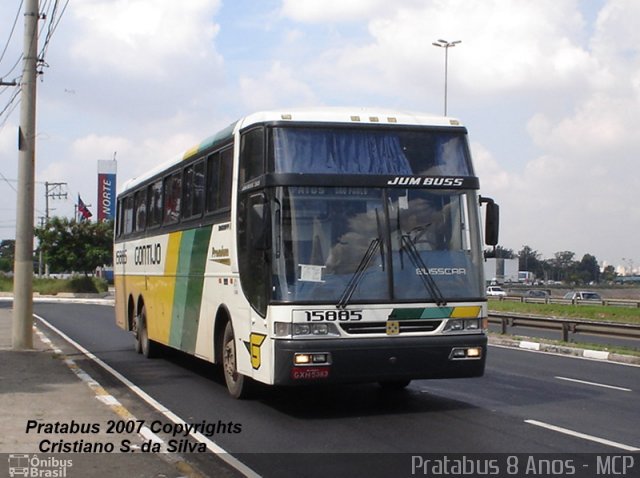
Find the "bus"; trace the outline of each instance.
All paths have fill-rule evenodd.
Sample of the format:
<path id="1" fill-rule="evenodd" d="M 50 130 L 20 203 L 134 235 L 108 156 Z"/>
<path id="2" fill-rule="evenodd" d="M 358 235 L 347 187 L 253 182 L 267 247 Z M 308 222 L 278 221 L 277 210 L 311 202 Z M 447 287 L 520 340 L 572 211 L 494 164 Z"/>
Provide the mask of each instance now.
<path id="1" fill-rule="evenodd" d="M 244 398 L 255 384 L 286 385 L 375 382 L 387 389 L 402 389 L 415 379 L 478 377 L 484 374 L 487 345 L 487 303 L 483 270 L 483 244 L 497 244 L 499 207 L 492 199 L 479 196 L 479 181 L 474 172 L 465 127 L 456 119 L 395 111 L 362 109 L 320 108 L 259 112 L 243 117 L 187 152 L 125 183 L 118 194 L 114 245 L 115 312 L 117 324 L 135 335 L 135 348 L 149 358 L 171 347 L 221 366 L 228 391 L 234 398 Z M 485 226 L 483 239 L 481 212 L 484 208 Z"/>

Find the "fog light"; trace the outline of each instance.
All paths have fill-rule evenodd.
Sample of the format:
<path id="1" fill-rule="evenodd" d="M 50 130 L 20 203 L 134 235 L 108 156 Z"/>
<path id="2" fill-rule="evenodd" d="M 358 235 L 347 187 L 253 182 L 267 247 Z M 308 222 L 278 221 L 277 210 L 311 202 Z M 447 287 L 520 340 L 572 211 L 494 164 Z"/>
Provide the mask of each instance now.
<path id="1" fill-rule="evenodd" d="M 324 354 L 313 354 L 312 358 L 312 362 L 315 364 L 324 363 L 328 363 L 327 354 L 322 353 Z"/>
<path id="2" fill-rule="evenodd" d="M 329 365 L 331 362 L 330 357 L 330 353 L 326 352 L 316 352 L 314 353 L 298 353 L 294 354 L 294 365 L 298 366 L 305 365 Z"/>
<path id="3" fill-rule="evenodd" d="M 294 364 L 299 365 L 307 364 L 311 363 L 312 359 L 312 358 L 311 354 L 307 354 L 299 353 L 294 355 Z"/>
<path id="4" fill-rule="evenodd" d="M 461 347 L 459 348 L 453 348 L 449 356 L 449 360 L 477 360 L 482 358 L 482 347 Z"/>
<path id="5" fill-rule="evenodd" d="M 482 353 L 482 349 L 479 347 L 473 347 L 468 349 L 467 350 L 467 357 L 470 358 L 477 358 L 481 357 Z"/>

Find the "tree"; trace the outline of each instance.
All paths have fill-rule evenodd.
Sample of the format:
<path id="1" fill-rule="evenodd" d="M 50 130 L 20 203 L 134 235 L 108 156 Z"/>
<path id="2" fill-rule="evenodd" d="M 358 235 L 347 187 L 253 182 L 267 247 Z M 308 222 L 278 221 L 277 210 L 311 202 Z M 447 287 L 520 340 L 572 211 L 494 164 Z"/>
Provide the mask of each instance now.
<path id="1" fill-rule="evenodd" d="M 49 265 L 51 272 L 80 272 L 86 274 L 95 270 L 99 266 L 112 264 L 113 225 L 112 221 L 93 223 L 86 221 L 79 222 L 65 218 L 53 217 L 46 226 L 35 229 L 35 234 L 39 241 L 45 260 Z"/>
<path id="2" fill-rule="evenodd" d="M 574 276 L 575 268 L 577 263 L 574 259 L 576 253 L 569 251 L 561 251 L 554 254 L 554 258 L 546 261 L 548 267 L 554 280 L 575 282 L 576 278 Z"/>
<path id="3" fill-rule="evenodd" d="M 524 245 L 518 253 L 519 265 L 519 271 L 529 271 L 534 273 L 536 277 L 542 278 L 545 277 L 545 272 L 543 266 L 543 264 L 540 259 L 541 255 L 536 251 L 527 245 Z"/>
<path id="4" fill-rule="evenodd" d="M 607 282 L 614 282 L 618 274 L 616 273 L 615 268 L 615 267 L 611 265 L 607 265 L 604 269 L 601 275 L 601 280 Z"/>
<path id="5" fill-rule="evenodd" d="M 15 253 L 15 240 L 2 240 L 0 243 L 0 271 L 5 272 L 11 272 L 13 269 Z"/>
<path id="6" fill-rule="evenodd" d="M 494 248 L 485 250 L 485 258 L 495 258 L 512 259 L 516 257 L 512 249 L 507 249 L 499 245 Z"/>
<path id="7" fill-rule="evenodd" d="M 589 254 L 585 254 L 580 262 L 576 266 L 576 275 L 580 282 L 584 283 L 599 282 L 600 276 L 600 268 L 598 264 L 597 260 L 595 256 Z"/>

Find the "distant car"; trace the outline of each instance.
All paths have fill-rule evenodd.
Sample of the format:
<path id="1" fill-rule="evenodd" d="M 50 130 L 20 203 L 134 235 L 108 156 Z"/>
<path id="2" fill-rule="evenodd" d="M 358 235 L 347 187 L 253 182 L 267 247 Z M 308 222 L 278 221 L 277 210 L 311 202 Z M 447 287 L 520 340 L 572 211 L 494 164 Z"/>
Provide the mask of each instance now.
<path id="1" fill-rule="evenodd" d="M 524 293 L 524 297 L 537 298 L 545 298 L 549 297 L 549 293 L 545 290 L 535 289 L 531 289 L 533 290 L 529 290 Z"/>
<path id="2" fill-rule="evenodd" d="M 486 292 L 487 296 L 492 296 L 496 297 L 505 296 L 507 295 L 505 291 L 499 286 L 491 286 L 487 287 Z"/>
<path id="3" fill-rule="evenodd" d="M 565 294 L 564 299 L 575 300 L 583 300 L 602 301 L 602 297 L 597 293 L 589 291 L 573 291 Z"/>

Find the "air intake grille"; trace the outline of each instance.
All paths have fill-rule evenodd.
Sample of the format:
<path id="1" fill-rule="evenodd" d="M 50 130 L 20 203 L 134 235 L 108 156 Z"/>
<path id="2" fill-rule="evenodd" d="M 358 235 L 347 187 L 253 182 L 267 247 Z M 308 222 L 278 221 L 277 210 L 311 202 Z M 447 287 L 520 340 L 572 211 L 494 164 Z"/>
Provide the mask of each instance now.
<path id="1" fill-rule="evenodd" d="M 380 322 L 353 322 L 340 324 L 341 328 L 348 334 L 381 334 L 386 335 L 387 325 L 386 321 Z M 399 322 L 400 330 L 400 334 L 412 332 L 432 332 L 438 328 L 442 322 L 441 320 L 403 320 Z"/>

